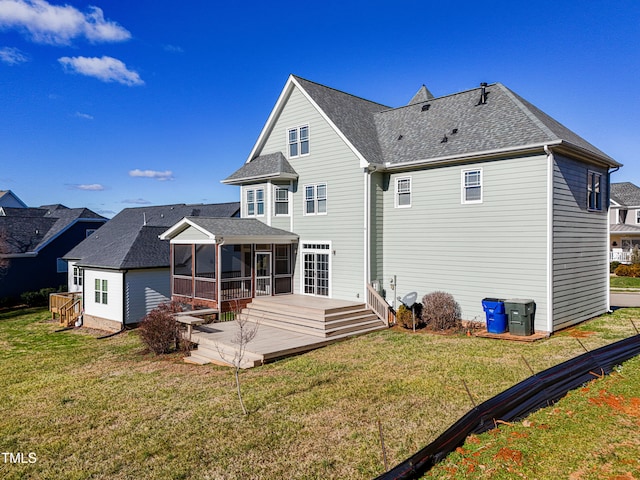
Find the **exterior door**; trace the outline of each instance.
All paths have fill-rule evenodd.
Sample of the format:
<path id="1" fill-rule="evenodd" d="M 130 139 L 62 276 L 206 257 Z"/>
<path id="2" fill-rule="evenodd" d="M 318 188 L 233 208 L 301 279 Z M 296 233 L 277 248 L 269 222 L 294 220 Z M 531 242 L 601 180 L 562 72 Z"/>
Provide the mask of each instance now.
<path id="1" fill-rule="evenodd" d="M 304 285 L 304 293 L 309 294 L 323 296 L 329 296 L 329 252 L 313 251 L 306 251 L 303 253 Z"/>
<path id="2" fill-rule="evenodd" d="M 255 252 L 255 265 L 256 285 L 255 290 L 256 296 L 267 296 L 271 295 L 271 252 Z"/>

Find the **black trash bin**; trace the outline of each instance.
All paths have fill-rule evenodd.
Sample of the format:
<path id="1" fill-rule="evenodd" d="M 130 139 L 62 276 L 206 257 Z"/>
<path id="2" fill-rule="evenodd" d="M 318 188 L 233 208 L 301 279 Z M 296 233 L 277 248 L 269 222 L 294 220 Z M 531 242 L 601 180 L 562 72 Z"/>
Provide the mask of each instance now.
<path id="1" fill-rule="evenodd" d="M 521 336 L 528 336 L 534 334 L 535 309 L 536 309 L 534 300 L 530 299 L 509 299 L 504 301 L 506 314 L 508 317 L 509 332 L 514 335 Z"/>

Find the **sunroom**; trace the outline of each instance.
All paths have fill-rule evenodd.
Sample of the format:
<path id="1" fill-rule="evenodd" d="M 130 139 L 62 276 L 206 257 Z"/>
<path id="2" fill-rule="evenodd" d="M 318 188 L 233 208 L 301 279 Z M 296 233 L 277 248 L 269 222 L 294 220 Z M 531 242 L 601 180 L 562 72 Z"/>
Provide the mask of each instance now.
<path id="1" fill-rule="evenodd" d="M 187 304 L 194 308 L 212 308 L 222 312 L 243 308 L 256 296 L 284 295 L 293 293 L 293 275 L 298 236 L 290 232 L 271 227 L 255 219 L 186 217 L 160 236 L 161 240 L 169 240 L 171 247 L 171 274 L 172 300 Z"/>

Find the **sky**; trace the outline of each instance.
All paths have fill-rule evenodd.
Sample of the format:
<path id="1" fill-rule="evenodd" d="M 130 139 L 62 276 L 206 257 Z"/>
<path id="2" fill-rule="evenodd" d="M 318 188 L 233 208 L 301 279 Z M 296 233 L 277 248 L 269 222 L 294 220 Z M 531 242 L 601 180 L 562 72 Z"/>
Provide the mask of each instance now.
<path id="1" fill-rule="evenodd" d="M 394 108 L 406 104 L 423 84 L 437 97 L 475 88 L 482 82 L 501 82 L 624 165 L 611 179 L 640 184 L 640 4 L 637 0 L 473 1 L 334 1 L 312 2 L 188 0 L 184 2 L 161 0 L 122 1 L 0 0 L 0 190 L 11 190 L 30 207 L 58 203 L 71 207 L 87 207 L 110 218 L 126 207 L 180 203 L 209 203 L 239 201 L 239 188 L 219 183 L 245 163 L 290 73 Z"/>

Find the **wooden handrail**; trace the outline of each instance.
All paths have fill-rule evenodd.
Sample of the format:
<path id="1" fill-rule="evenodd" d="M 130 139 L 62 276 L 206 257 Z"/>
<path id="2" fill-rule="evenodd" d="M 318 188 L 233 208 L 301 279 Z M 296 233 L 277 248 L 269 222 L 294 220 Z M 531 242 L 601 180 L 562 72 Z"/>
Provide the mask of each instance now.
<path id="1" fill-rule="evenodd" d="M 50 294 L 49 304 L 49 308 L 52 314 L 52 319 L 55 319 L 55 315 L 58 314 L 60 326 L 68 327 L 72 325 L 82 313 L 82 294 L 79 292 L 71 292 L 67 293 L 58 293 Z"/>
<path id="2" fill-rule="evenodd" d="M 367 284 L 367 307 L 371 309 L 378 317 L 382 321 L 388 326 L 395 323 L 395 314 L 392 309 L 383 297 L 369 284 Z"/>

